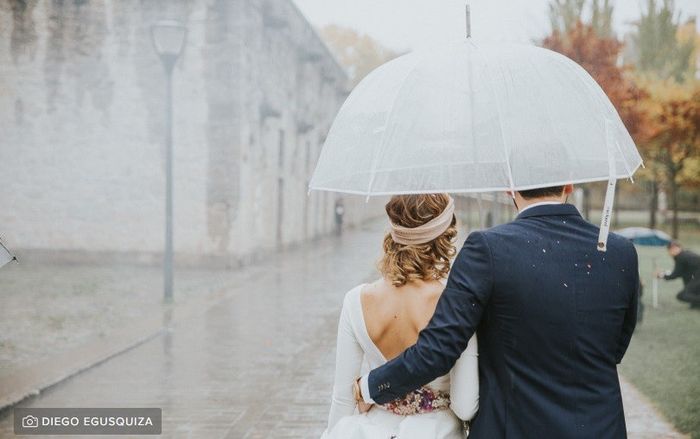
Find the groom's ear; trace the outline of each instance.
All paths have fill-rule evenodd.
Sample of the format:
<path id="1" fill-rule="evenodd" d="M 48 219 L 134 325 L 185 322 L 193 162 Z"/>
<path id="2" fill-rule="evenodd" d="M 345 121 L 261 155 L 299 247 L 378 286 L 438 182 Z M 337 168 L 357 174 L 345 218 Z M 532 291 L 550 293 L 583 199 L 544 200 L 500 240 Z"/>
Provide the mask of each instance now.
<path id="1" fill-rule="evenodd" d="M 564 186 L 564 195 L 568 195 L 567 196 L 573 193 L 573 184 L 568 184 Z"/>

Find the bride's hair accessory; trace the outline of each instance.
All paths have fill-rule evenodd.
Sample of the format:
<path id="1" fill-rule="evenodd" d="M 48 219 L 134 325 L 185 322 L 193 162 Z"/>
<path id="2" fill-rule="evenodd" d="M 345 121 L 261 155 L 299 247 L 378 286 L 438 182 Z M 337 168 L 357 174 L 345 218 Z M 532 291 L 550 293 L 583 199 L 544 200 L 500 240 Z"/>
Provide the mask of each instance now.
<path id="1" fill-rule="evenodd" d="M 405 416 L 432 412 L 439 410 L 444 410 L 450 407 L 450 397 L 449 393 L 441 391 L 435 391 L 427 387 L 422 387 L 410 393 L 403 397 L 382 405 L 382 407 L 391 412 L 398 415 Z"/>
<path id="2" fill-rule="evenodd" d="M 444 210 L 437 216 L 426 223 L 416 227 L 410 228 L 397 225 L 390 221 L 390 232 L 393 240 L 397 243 L 407 245 L 414 245 L 427 243 L 435 239 L 445 232 L 450 226 L 452 222 L 454 211 L 454 199 L 450 196 L 448 203 Z"/>

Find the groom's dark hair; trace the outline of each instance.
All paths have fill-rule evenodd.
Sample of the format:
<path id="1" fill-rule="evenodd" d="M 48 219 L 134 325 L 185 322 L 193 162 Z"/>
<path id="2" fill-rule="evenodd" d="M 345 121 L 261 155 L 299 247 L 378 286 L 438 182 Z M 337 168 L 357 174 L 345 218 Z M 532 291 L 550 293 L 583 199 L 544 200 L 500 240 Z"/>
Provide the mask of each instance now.
<path id="1" fill-rule="evenodd" d="M 530 199 L 546 197 L 553 196 L 561 196 L 564 190 L 564 185 L 560 186 L 555 186 L 518 191 L 519 194 L 525 199 Z"/>

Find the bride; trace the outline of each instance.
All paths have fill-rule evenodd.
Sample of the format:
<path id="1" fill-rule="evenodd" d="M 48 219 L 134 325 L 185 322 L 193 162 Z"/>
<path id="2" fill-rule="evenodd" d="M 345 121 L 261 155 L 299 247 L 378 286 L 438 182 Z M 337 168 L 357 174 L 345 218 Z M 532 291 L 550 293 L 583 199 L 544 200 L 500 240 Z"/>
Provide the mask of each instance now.
<path id="1" fill-rule="evenodd" d="M 453 199 L 447 194 L 394 195 L 385 207 L 390 221 L 390 232 L 385 236 L 383 246 L 384 253 L 378 265 L 382 278 L 372 283 L 359 285 L 345 295 L 338 328 L 336 366 L 332 401 L 327 428 L 321 439 L 363 439 L 367 438 L 398 439 L 441 439 L 464 438 L 463 423 L 473 417 L 478 407 L 478 377 L 476 336 L 470 340 L 466 349 L 449 374 L 436 379 L 422 388 L 388 404 L 374 406 L 366 413 L 360 413 L 353 395 L 353 387 L 360 374 L 379 366 L 397 356 L 417 341 L 419 331 L 428 324 L 444 287 L 443 283 L 449 271 L 450 263 L 456 252 L 454 243 L 457 234 Z"/>

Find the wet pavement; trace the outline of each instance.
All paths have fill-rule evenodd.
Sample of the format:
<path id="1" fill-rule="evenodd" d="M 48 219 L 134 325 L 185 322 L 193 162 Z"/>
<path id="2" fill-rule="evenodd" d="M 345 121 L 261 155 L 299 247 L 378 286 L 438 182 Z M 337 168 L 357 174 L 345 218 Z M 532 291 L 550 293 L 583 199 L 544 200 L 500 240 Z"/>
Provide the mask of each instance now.
<path id="1" fill-rule="evenodd" d="M 324 427 L 332 383 L 335 336 L 338 313 L 345 292 L 371 276 L 380 250 L 382 223 L 374 223 L 351 231 L 339 238 L 327 238 L 287 252 L 242 270 L 239 284 L 231 287 L 215 303 L 175 314 L 186 317 L 173 319 L 169 330 L 139 346 L 92 368 L 49 389 L 21 406 L 26 407 L 163 407 L 163 436 L 177 438 L 222 438 L 317 437 Z M 0 437 L 13 437 L 11 412 L 0 421 Z"/>
<path id="2" fill-rule="evenodd" d="M 382 222 L 376 222 L 346 233 L 343 237 L 323 239 L 273 257 L 240 271 L 237 283 L 208 301 L 193 301 L 160 311 L 169 329 L 132 349 L 62 382 L 20 405 L 24 407 L 161 407 L 163 411 L 163 438 L 314 438 L 319 436 L 325 425 L 332 384 L 337 318 L 344 293 L 357 284 L 375 277 L 374 266 L 380 250 Z M 680 437 L 629 384 L 624 383 L 625 404 L 632 438 Z M 13 438 L 11 410 L 0 421 L 0 438 Z"/>

